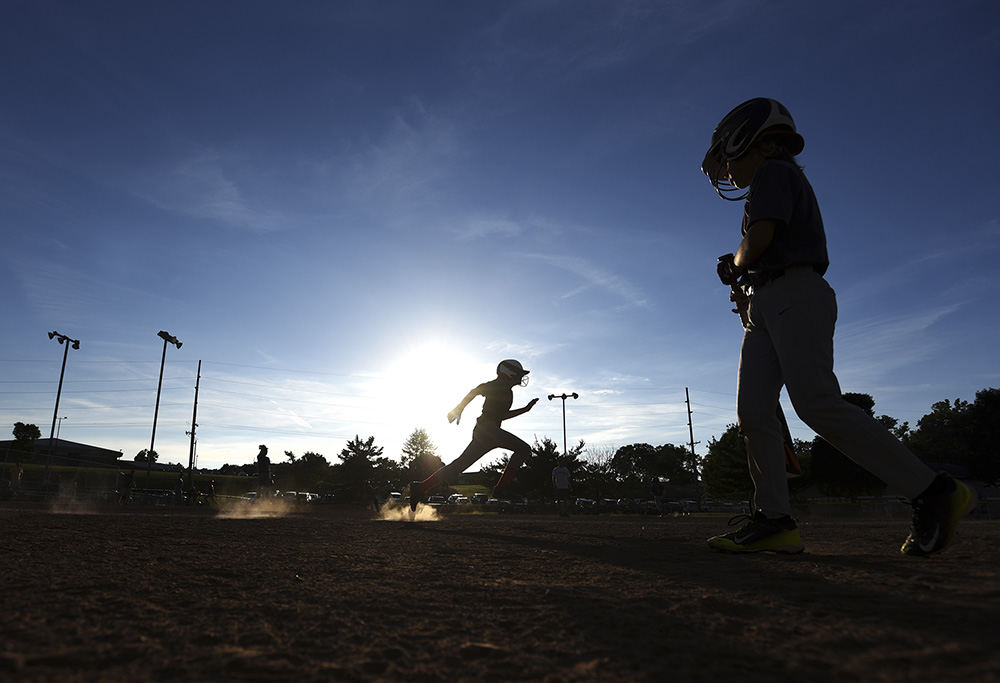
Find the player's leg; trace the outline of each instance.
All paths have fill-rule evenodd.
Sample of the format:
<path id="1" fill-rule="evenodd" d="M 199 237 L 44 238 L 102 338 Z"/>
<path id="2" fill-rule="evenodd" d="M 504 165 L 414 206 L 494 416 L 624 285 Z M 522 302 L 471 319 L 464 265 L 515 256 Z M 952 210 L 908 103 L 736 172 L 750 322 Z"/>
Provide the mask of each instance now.
<path id="1" fill-rule="evenodd" d="M 440 468 L 424 480 L 411 482 L 410 489 L 410 510 L 415 510 L 417 505 L 422 499 L 425 493 L 435 487 L 453 481 L 463 472 L 470 467 L 486 453 L 496 447 L 489 439 L 484 437 L 478 425 L 473 433 L 473 439 L 460 456 L 450 463 Z"/>
<path id="2" fill-rule="evenodd" d="M 764 552 L 799 553 L 803 547 L 796 523 L 792 519 L 785 472 L 782 429 L 775 410 L 782 383 L 780 368 L 772 343 L 762 320 L 746 332 L 741 351 L 738 391 L 738 415 L 740 428 L 746 444 L 749 471 L 754 484 L 754 495 L 751 501 L 751 514 L 745 517 L 745 524 L 735 531 L 710 538 L 707 543 L 714 549 L 731 552 Z"/>
<path id="3" fill-rule="evenodd" d="M 737 406 L 738 424 L 746 446 L 749 472 L 754 485 L 754 494 L 751 505 L 753 511 L 761 511 L 771 518 L 791 514 L 784 464 L 783 432 L 775 410 L 782 384 L 781 369 L 769 334 L 762 324 L 750 328 L 745 334 L 741 350 L 738 378 Z"/>
<path id="4" fill-rule="evenodd" d="M 833 369 L 833 336 L 837 312 L 835 296 L 828 284 L 816 274 L 798 272 L 786 282 L 779 282 L 783 291 L 794 292 L 797 297 L 808 297 L 808 304 L 800 305 L 797 299 L 783 309 L 783 315 L 774 317 L 774 325 L 780 328 L 781 342 L 778 349 L 789 395 L 799 417 L 818 434 L 846 456 L 912 500 L 914 507 L 913 527 L 901 550 L 906 554 L 927 555 L 941 550 L 950 542 L 956 525 L 976 504 L 975 493 L 968 487 L 944 474 L 937 475 L 866 411 L 844 400 Z"/>
<path id="5" fill-rule="evenodd" d="M 520 466 L 530 458 L 531 451 L 529 445 L 518 437 L 498 427 L 492 435 L 499 447 L 512 452 L 507 464 L 494 489 L 503 489 L 510 486 L 513 481 Z"/>
<path id="6" fill-rule="evenodd" d="M 927 489 L 934 478 L 934 473 L 885 428 L 861 408 L 846 401 L 834 372 L 833 340 L 837 311 L 835 295 L 827 283 L 817 274 L 807 271 L 787 275 L 771 284 L 780 295 L 772 298 L 769 319 L 788 393 L 797 414 L 808 426 L 842 453 L 911 499 Z"/>

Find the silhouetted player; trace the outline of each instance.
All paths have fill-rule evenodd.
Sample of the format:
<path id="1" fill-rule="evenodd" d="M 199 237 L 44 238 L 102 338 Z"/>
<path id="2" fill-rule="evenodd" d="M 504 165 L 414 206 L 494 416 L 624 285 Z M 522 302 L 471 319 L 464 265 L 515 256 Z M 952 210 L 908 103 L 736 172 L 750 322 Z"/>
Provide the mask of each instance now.
<path id="1" fill-rule="evenodd" d="M 522 408 L 511 411 L 514 386 L 527 386 L 529 372 L 516 360 L 509 359 L 501 362 L 497 368 L 497 377 L 472 389 L 448 415 L 449 422 L 459 423 L 463 410 L 477 396 L 485 396 L 481 415 L 478 419 L 470 443 L 459 457 L 435 472 L 422 482 L 412 481 L 410 488 L 410 507 L 412 512 L 426 492 L 439 485 L 449 483 L 488 452 L 496 448 L 501 448 L 513 451 L 508 463 L 494 489 L 494 493 L 510 484 L 522 462 L 530 457 L 530 446 L 520 438 L 502 429 L 500 425 L 503 421 L 528 412 L 539 399 L 535 397 Z"/>
<path id="2" fill-rule="evenodd" d="M 734 288 L 732 299 L 747 318 L 739 365 L 737 406 L 740 431 L 744 437 L 754 492 L 751 514 L 741 529 L 709 538 L 710 547 L 728 552 L 802 552 L 803 546 L 789 500 L 782 429 L 775 408 L 783 384 L 797 414 L 814 431 L 847 457 L 911 499 L 914 511 L 911 530 L 900 551 L 908 555 L 927 555 L 941 551 L 952 539 L 957 522 L 977 503 L 973 490 L 944 473 L 936 474 L 864 410 L 844 400 L 834 369 L 833 340 L 838 308 L 834 292 L 823 276 L 829 264 L 825 230 L 815 195 L 796 158 L 806 144 L 787 109 L 776 100 L 754 97 L 729 112 L 716 128 L 701 167 L 723 199 L 745 200 L 740 244 L 735 254 L 721 256 L 716 271 L 724 285 L 743 288 L 742 297 Z M 731 190 L 742 193 L 735 198 L 725 194 Z"/>
<path id="3" fill-rule="evenodd" d="M 273 494 L 273 483 L 270 460 L 267 455 L 268 451 L 266 445 L 261 444 L 259 447 L 259 453 L 257 457 L 258 499 L 264 497 L 270 498 Z"/>

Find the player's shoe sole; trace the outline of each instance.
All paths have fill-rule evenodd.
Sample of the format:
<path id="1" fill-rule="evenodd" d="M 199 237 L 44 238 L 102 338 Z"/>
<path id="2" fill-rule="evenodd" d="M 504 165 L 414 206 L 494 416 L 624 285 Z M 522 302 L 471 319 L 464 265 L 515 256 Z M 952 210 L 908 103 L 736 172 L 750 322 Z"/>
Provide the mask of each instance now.
<path id="1" fill-rule="evenodd" d="M 913 556 L 928 556 L 944 549 L 953 541 L 955 529 L 959 521 L 975 508 L 978 502 L 975 492 L 961 481 L 956 480 L 945 474 L 939 474 L 929 488 L 919 497 L 913 501 L 914 512 L 911 532 L 900 549 L 903 554 Z"/>
<path id="2" fill-rule="evenodd" d="M 789 517 L 777 519 L 768 519 L 758 512 L 753 517 L 745 517 L 749 520 L 740 530 L 708 538 L 709 547 L 718 551 L 734 553 L 750 553 L 769 552 L 785 554 L 797 554 L 803 552 L 804 548 L 798 529 L 794 521 Z"/>

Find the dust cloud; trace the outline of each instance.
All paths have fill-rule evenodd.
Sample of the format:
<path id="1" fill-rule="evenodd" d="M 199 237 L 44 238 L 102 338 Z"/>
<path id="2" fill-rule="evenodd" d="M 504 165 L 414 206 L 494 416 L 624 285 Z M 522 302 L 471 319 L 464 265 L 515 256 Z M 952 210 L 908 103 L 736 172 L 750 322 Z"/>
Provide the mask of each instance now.
<path id="1" fill-rule="evenodd" d="M 440 521 L 441 518 L 437 511 L 434 507 L 421 503 L 417 505 L 416 511 L 411 511 L 408 504 L 404 505 L 392 503 L 386 503 L 381 509 L 377 519 L 383 521 L 422 522 L 431 522 Z"/>
<path id="2" fill-rule="evenodd" d="M 271 498 L 237 504 L 220 511 L 215 517 L 219 519 L 242 519 L 275 518 L 287 516 L 295 510 L 294 502 L 281 498 Z"/>

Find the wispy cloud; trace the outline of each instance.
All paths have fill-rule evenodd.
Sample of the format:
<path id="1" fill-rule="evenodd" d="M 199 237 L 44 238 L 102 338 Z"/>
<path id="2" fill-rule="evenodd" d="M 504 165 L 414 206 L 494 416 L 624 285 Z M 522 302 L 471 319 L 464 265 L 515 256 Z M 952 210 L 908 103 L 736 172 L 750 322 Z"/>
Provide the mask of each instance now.
<path id="1" fill-rule="evenodd" d="M 838 355 L 838 375 L 845 386 L 857 385 L 870 386 L 889 372 L 933 357 L 939 348 L 928 331 L 941 320 L 959 310 L 962 304 L 952 304 L 904 315 L 884 318 L 869 318 L 841 326 L 837 331 Z"/>
<path id="2" fill-rule="evenodd" d="M 461 131 L 455 123 L 432 112 L 419 99 L 413 98 L 393 113 L 387 128 L 376 140 L 352 145 L 360 150 L 328 161 L 333 190 L 347 202 L 362 208 L 367 213 L 395 216 L 401 220 L 415 206 L 425 205 L 436 200 L 444 189 L 446 179 L 454 172 L 455 161 L 461 154 Z"/>
<path id="3" fill-rule="evenodd" d="M 621 276 L 593 263 L 583 257 L 546 254 L 521 254 L 522 257 L 532 259 L 571 273 L 579 277 L 583 284 L 565 292 L 562 298 L 572 298 L 592 288 L 602 289 L 624 300 L 631 307 L 646 308 L 649 304 L 648 299 L 642 290 Z"/>
<path id="4" fill-rule="evenodd" d="M 485 34 L 492 43 L 490 58 L 496 65 L 520 74 L 519 65 L 538 78 L 550 78 L 555 75 L 563 79 L 584 78 L 594 73 L 627 66 L 656 50 L 673 49 L 694 43 L 717 32 L 719 27 L 735 21 L 753 10 L 738 0 L 728 0 L 707 4 L 694 0 L 683 0 L 667 3 L 645 0 L 624 0 L 613 3 L 582 4 L 571 1 L 538 2 L 530 1 L 514 3 Z M 545 42 L 534 41 L 534 33 L 524 31 L 524 25 L 544 27 L 551 21 L 558 22 L 559 29 Z M 664 45 L 663 35 L 671 35 L 670 44 Z"/>
<path id="5" fill-rule="evenodd" d="M 565 345 L 558 343 L 539 344 L 535 343 L 513 342 L 506 340 L 495 340 L 487 344 L 485 348 L 491 353 L 508 355 L 512 357 L 530 359 L 535 359 L 557 351 Z"/>
<path id="6" fill-rule="evenodd" d="M 276 231 L 287 227 L 287 221 L 280 215 L 268 209 L 252 205 L 236 180 L 225 170 L 222 155 L 215 150 L 208 149 L 154 170 L 132 183 L 134 193 L 157 207 L 166 211 L 215 222 L 228 227 L 259 233 Z"/>
<path id="7" fill-rule="evenodd" d="M 475 216 L 460 222 L 459 226 L 451 230 L 458 241 L 465 242 L 494 237 L 507 239 L 528 234 L 547 239 L 566 232 L 566 228 L 555 221 L 542 217 L 535 216 L 520 220 L 516 220 L 505 216 Z"/>

